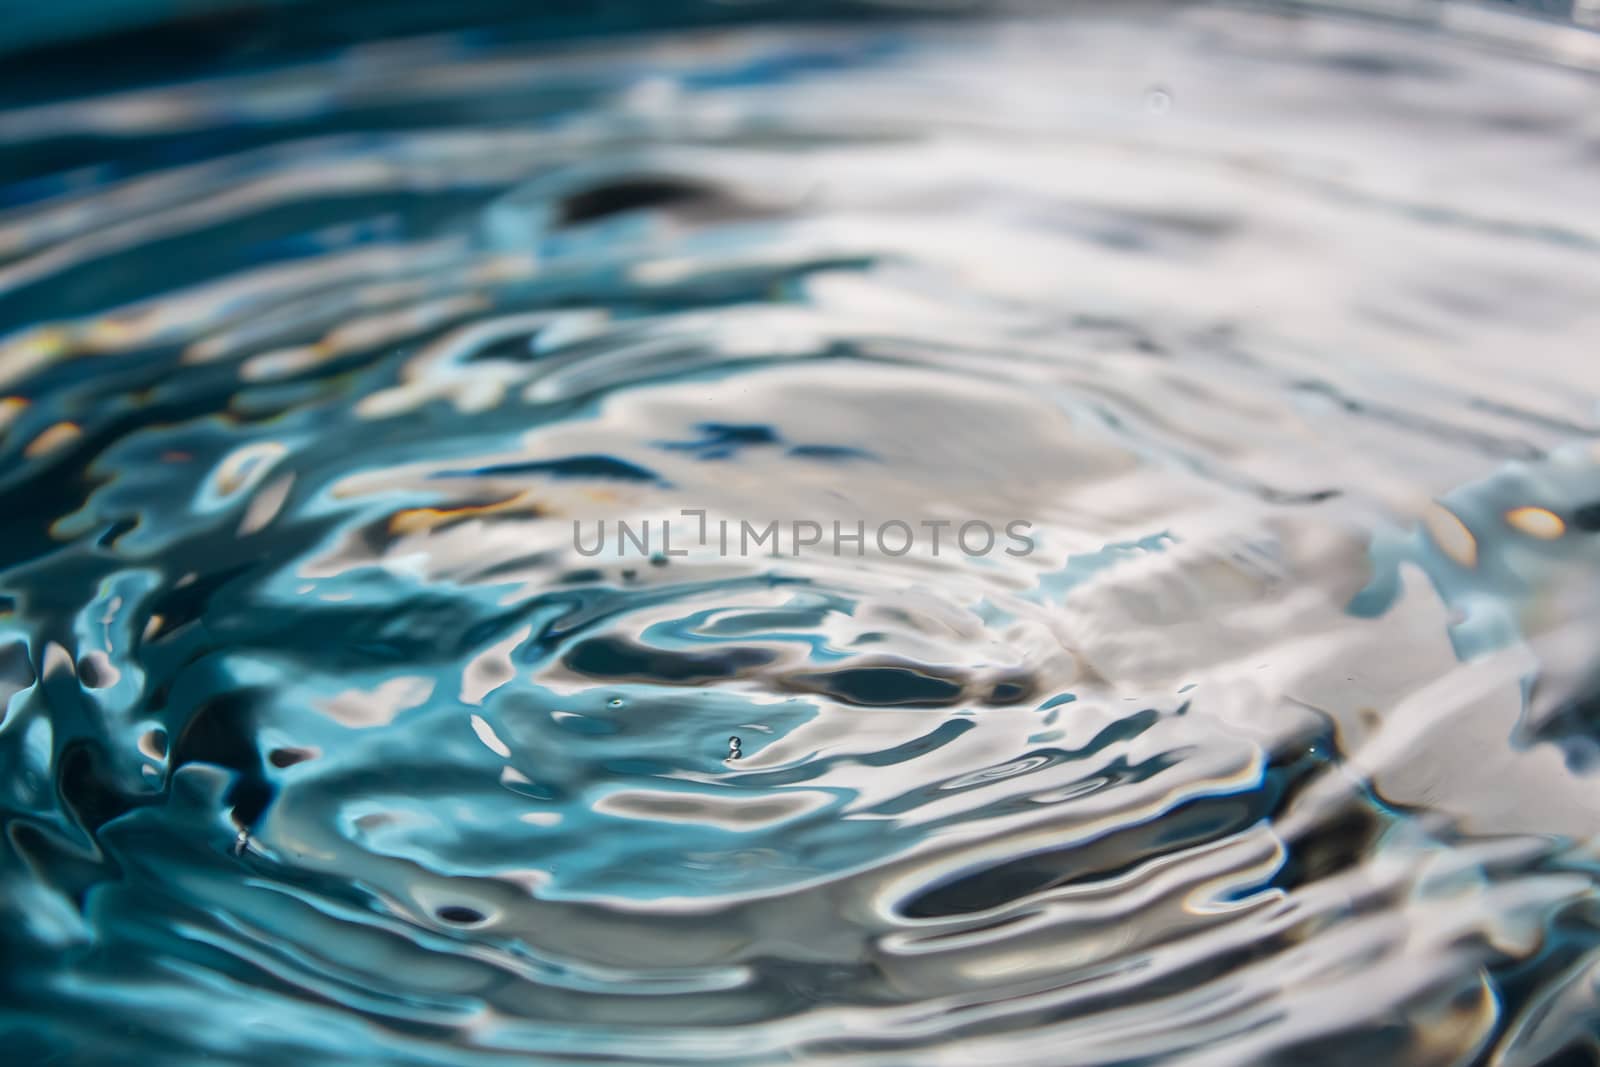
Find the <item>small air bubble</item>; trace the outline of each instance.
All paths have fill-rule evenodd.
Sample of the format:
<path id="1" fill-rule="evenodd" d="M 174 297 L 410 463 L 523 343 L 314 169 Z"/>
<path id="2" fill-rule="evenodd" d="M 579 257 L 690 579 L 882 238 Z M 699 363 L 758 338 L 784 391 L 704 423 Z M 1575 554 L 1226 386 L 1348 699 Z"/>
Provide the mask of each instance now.
<path id="1" fill-rule="evenodd" d="M 77 673 L 84 686 L 91 689 L 101 689 L 113 687 L 120 680 L 120 673 L 105 652 L 95 649 L 79 658 L 77 665 Z"/>
<path id="2" fill-rule="evenodd" d="M 730 761 L 742 758 L 742 742 L 740 737 L 736 736 L 730 736 L 728 740 L 729 750 L 726 759 Z"/>
<path id="3" fill-rule="evenodd" d="M 486 916 L 475 909 L 466 906 L 453 905 L 437 908 L 436 915 L 440 920 L 455 924 L 467 925 L 480 923 L 484 921 Z"/>
<path id="4" fill-rule="evenodd" d="M 315 750 L 300 748 L 283 747 L 274 749 L 268 754 L 268 761 L 273 767 L 282 769 L 313 758 L 316 754 Z"/>
<path id="5" fill-rule="evenodd" d="M 157 727 L 148 730 L 139 738 L 138 746 L 142 754 L 152 760 L 164 760 L 167 753 L 168 738 L 164 729 Z"/>

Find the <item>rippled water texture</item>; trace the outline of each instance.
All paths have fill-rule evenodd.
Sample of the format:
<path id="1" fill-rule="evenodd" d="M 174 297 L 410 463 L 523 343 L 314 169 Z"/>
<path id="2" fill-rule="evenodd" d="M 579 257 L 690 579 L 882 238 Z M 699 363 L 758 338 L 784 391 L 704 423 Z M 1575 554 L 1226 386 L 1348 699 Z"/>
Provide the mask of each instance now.
<path id="1" fill-rule="evenodd" d="M 467 36 L 362 46 L 300 67 L 0 112 L 8 180 L 1 223 L 0 781 L 4 1040 L 14 1063 L 285 1064 L 1384 1064 L 1572 1067 L 1594 1061 L 1600 975 L 1596 866 L 1600 629 L 1600 45 L 1578 28 L 1507 21 L 1508 37 L 1337 16 L 1194 6 L 1074 10 L 1068 16 L 737 28 L 536 47 Z M 1033 553 L 826 552 L 579 553 L 573 527 L 676 516 L 687 507 L 727 521 L 1029 521 Z"/>

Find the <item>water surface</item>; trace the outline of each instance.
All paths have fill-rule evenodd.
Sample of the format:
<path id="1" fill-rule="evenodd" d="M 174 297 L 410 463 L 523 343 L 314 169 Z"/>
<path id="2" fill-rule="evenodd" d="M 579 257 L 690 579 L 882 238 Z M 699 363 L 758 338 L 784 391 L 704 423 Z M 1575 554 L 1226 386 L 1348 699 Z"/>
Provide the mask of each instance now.
<path id="1" fill-rule="evenodd" d="M 1205 4 L 691 30 L 539 45 L 472 33 L 366 44 L 295 64 L 0 111 L 6 185 L 0 191 L 0 607 L 0 861 L 5 1039 L 20 1063 L 1128 1065 L 1593 1063 L 1598 1017 L 1596 643 L 1600 606 L 1600 40 L 1573 27 L 1454 6 L 1422 22 Z M 1029 523 L 1031 551 L 793 551 L 580 552 L 598 523 L 679 521 L 687 508 L 718 522 Z"/>

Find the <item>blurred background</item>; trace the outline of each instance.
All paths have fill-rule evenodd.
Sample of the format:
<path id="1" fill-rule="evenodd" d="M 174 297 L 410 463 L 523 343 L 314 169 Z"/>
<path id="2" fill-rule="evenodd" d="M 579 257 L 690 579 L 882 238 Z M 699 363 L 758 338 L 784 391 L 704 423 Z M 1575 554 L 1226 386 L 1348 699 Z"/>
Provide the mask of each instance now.
<path id="1" fill-rule="evenodd" d="M 446 3 L 423 0 L 352 0 L 334 5 L 313 0 L 63 0 L 48 4 L 8 3 L 0 30 L 0 51 L 28 58 L 29 67 L 7 79 L 7 95 L 55 87 L 64 92 L 83 92 L 107 78 L 162 72 L 189 77 L 253 62 L 272 62 L 364 40 L 472 28 L 509 39 L 539 39 L 761 20 L 876 16 L 1083 7 L 1081 0 L 662 0 L 462 0 Z M 1545 18 L 1573 20 L 1584 25 L 1600 24 L 1600 4 L 1592 0 L 1484 0 L 1487 6 L 1510 6 Z M 1342 6 L 1425 18 L 1440 0 L 1352 0 Z"/>

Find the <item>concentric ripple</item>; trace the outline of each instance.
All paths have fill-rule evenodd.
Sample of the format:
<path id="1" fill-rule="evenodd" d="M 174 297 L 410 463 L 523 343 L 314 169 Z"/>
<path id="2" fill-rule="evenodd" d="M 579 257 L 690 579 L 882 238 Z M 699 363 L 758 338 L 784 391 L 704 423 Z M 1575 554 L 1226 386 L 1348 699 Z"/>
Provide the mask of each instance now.
<path id="1" fill-rule="evenodd" d="M 0 812 L 6 1042 L 24 1063 L 1128 1065 L 1281 1063 L 1572 1066 L 1600 1053 L 1600 922 L 1595 883 L 1600 753 L 1600 40 L 1576 28 L 1445 6 L 1428 22 L 1203 4 L 698 31 L 536 48 L 477 34 L 365 45 L 304 65 L 0 111 L 0 453 Z M 717 532 L 776 524 L 786 541 L 728 548 Z M 792 546 L 796 521 L 861 538 Z M 970 551 L 967 523 L 1016 535 Z M 906 549 L 873 534 L 895 523 L 918 533 Z"/>

